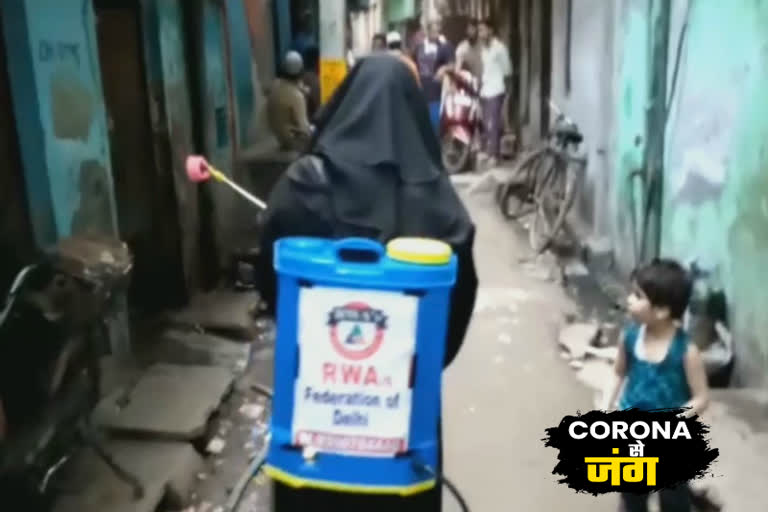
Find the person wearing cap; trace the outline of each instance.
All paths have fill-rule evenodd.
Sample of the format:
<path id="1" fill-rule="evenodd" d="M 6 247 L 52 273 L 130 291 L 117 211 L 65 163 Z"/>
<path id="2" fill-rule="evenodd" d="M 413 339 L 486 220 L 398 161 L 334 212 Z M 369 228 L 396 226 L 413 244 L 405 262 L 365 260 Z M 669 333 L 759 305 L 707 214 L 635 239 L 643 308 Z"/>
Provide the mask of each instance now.
<path id="1" fill-rule="evenodd" d="M 301 80 L 303 72 L 303 60 L 299 52 L 291 51 L 286 54 L 283 63 L 281 76 L 275 79 L 270 91 L 267 101 L 267 112 L 269 124 L 279 143 L 282 150 L 289 151 L 299 151 L 303 150 L 311 133 L 311 128 L 307 112 L 307 102 Z"/>
<path id="2" fill-rule="evenodd" d="M 395 52 L 402 52 L 402 39 L 400 33 L 396 31 L 390 31 L 386 36 L 386 41 L 387 47 L 390 51 Z"/>

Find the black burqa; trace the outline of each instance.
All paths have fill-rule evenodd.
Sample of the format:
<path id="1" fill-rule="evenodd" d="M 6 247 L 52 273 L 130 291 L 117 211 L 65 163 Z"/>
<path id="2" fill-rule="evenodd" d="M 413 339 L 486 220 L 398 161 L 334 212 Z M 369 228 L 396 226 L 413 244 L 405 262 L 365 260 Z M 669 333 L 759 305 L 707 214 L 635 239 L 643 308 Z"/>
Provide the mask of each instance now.
<path id="1" fill-rule="evenodd" d="M 453 291 L 444 365 L 448 366 L 458 352 L 467 329 L 475 301 L 477 281 L 473 257 L 474 225 L 442 167 L 439 145 L 430 123 L 428 108 L 422 92 L 410 70 L 398 58 L 387 55 L 365 57 L 354 67 L 321 114 L 308 154 L 296 161 L 276 184 L 268 202 L 263 235 L 260 269 L 262 296 L 272 309 L 276 299 L 275 275 L 272 266 L 272 246 L 277 239 L 287 236 L 315 236 L 336 238 L 360 236 L 376 239 L 383 243 L 399 236 L 419 236 L 440 239 L 451 245 L 459 260 L 458 281 Z M 440 510 L 441 490 L 437 489 L 410 497 L 356 495 L 292 489 L 275 485 L 276 512 L 311 509 L 340 511 L 349 510 L 413 510 L 432 512 Z"/>

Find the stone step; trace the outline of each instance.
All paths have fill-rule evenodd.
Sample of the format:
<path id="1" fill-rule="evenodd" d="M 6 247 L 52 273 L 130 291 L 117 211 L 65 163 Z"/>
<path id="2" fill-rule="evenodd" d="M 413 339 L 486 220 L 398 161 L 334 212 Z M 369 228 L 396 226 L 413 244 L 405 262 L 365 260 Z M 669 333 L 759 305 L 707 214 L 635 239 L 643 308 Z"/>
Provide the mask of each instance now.
<path id="1" fill-rule="evenodd" d="M 157 364 L 149 368 L 139 379 L 126 396 L 125 390 L 117 390 L 103 399 L 94 412 L 93 419 L 96 425 L 113 432 L 134 435 L 155 439 L 187 441 L 196 439 L 204 435 L 209 419 L 232 388 L 234 376 L 231 370 L 216 367 Z"/>
<path id="2" fill-rule="evenodd" d="M 196 476 L 203 466 L 203 461 L 189 443 L 111 440 L 105 444 L 106 451 L 125 469 L 137 477 L 145 488 L 143 498 L 135 498 L 131 487 L 117 478 L 113 471 L 90 449 L 82 450 L 65 469 L 63 485 L 67 490 L 56 501 L 52 512 L 155 512 L 162 503 L 178 511 L 188 505 L 189 497 L 196 480 Z"/>

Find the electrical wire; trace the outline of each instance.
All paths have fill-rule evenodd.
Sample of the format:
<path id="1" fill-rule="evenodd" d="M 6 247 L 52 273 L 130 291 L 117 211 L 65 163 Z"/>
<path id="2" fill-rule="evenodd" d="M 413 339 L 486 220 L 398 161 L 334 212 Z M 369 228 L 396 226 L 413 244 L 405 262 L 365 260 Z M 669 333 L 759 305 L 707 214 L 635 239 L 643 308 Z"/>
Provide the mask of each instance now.
<path id="1" fill-rule="evenodd" d="M 437 482 L 446 487 L 456 500 L 461 508 L 462 512 L 470 512 L 470 509 L 466 501 L 456 485 L 452 481 L 442 474 L 438 474 L 429 466 L 414 460 L 414 467 L 418 470 L 425 472 L 434 478 Z"/>

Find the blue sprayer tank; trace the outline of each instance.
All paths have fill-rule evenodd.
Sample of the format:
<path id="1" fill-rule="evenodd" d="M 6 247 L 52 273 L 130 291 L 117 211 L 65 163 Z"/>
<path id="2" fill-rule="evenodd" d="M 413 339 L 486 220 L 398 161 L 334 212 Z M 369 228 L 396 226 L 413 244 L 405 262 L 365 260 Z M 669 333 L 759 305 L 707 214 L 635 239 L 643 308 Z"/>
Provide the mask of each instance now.
<path id="1" fill-rule="evenodd" d="M 456 280 L 457 262 L 448 245 L 433 240 L 405 238 L 392 241 L 385 247 L 369 239 L 351 238 L 336 241 L 316 238 L 285 238 L 276 242 L 274 264 L 278 277 L 277 328 L 271 436 L 265 472 L 274 479 L 288 485 L 342 492 L 411 495 L 434 487 L 434 475 L 422 468 L 437 469 L 439 448 L 437 435 L 441 406 L 441 378 L 451 290 Z"/>

